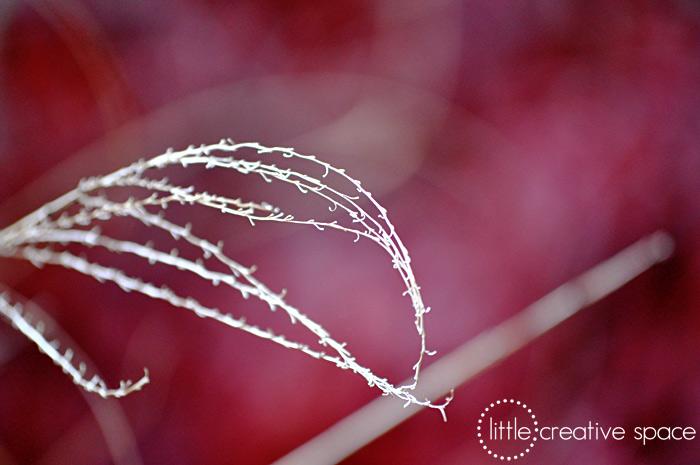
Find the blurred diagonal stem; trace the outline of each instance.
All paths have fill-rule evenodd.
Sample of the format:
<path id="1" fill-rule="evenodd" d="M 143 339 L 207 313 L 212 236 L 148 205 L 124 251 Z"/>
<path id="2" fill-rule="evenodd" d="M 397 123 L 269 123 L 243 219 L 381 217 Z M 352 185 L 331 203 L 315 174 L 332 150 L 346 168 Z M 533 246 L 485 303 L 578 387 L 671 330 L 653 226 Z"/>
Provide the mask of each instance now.
<path id="1" fill-rule="evenodd" d="M 659 231 L 645 237 L 551 292 L 507 320 L 469 340 L 449 354 L 441 358 L 424 370 L 415 395 L 435 398 L 468 381 L 481 372 L 514 353 L 581 310 L 597 302 L 653 266 L 669 257 L 675 247 L 672 238 L 665 232 Z M 378 398 L 350 415 L 277 461 L 273 465 L 289 465 L 302 463 L 306 465 L 326 465 L 338 463 L 421 410 L 420 406 L 412 405 L 402 409 L 383 398 Z"/>

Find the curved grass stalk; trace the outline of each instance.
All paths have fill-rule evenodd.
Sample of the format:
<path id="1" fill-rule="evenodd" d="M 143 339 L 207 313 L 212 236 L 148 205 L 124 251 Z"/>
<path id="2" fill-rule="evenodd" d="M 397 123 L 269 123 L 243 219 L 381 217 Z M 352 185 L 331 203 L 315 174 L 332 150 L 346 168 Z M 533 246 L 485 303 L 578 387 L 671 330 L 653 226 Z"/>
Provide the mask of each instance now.
<path id="1" fill-rule="evenodd" d="M 70 362 L 71 370 L 63 370 L 74 379 L 75 374 L 79 375 L 77 384 L 84 388 L 82 393 L 94 419 L 100 429 L 112 461 L 116 465 L 142 465 L 143 461 L 139 455 L 136 437 L 120 404 L 112 399 L 125 396 L 139 389 L 149 382 L 148 371 L 138 382 L 122 381 L 119 388 L 109 389 L 99 375 L 93 376 L 91 384 L 87 384 L 84 374 L 87 370 L 87 366 L 94 367 L 94 364 L 84 352 L 72 339 L 42 308 L 32 301 L 25 301 L 13 291 L 5 289 L 0 295 L 0 313 L 10 320 L 42 350 L 49 349 L 48 356 L 58 362 L 59 366 L 65 367 L 65 362 Z M 61 357 L 55 357 L 59 347 L 58 338 L 68 345 Z M 77 369 L 72 361 L 74 351 L 77 359 L 84 360 Z M 45 336 L 45 332 L 50 332 L 55 339 L 49 343 Z M 30 316 L 39 322 L 34 325 L 30 324 Z M 99 394 L 103 399 L 92 396 L 93 391 Z"/>
<path id="2" fill-rule="evenodd" d="M 360 374 L 370 385 L 379 387 L 384 394 L 400 398 L 408 405 L 413 404 L 438 409 L 443 415 L 451 396 L 439 405 L 417 397 L 411 392 L 416 388 L 424 356 L 433 354 L 426 347 L 424 316 L 429 310 L 424 304 L 410 264 L 410 257 L 389 219 L 386 211 L 359 182 L 345 172 L 313 157 L 299 154 L 288 148 L 268 148 L 255 143 L 237 143 L 224 139 L 217 144 L 193 146 L 181 151 L 168 151 L 149 160 L 142 160 L 107 175 L 84 179 L 78 187 L 0 231 L 0 255 L 28 260 L 38 266 L 50 264 L 74 270 L 99 280 L 113 282 L 126 291 L 135 291 L 252 334 Z M 414 311 L 414 324 L 420 340 L 420 349 L 411 381 L 396 387 L 356 361 L 343 343 L 337 341 L 320 325 L 286 302 L 283 294 L 274 293 L 253 276 L 253 270 L 236 262 L 224 253 L 222 242 L 215 244 L 192 233 L 192 224 L 180 225 L 166 218 L 165 209 L 172 203 L 184 205 L 198 205 L 247 219 L 252 223 L 264 221 L 312 225 L 320 230 L 335 229 L 371 240 L 388 253 L 405 286 Z M 292 324 L 300 323 L 318 338 L 319 350 L 290 340 L 267 329 L 262 329 L 215 308 L 207 307 L 194 298 L 182 295 L 166 286 L 157 286 L 137 276 L 129 276 L 125 271 L 95 262 L 66 250 L 67 244 L 100 248 L 113 253 L 129 254 L 133 259 L 172 267 L 189 273 L 209 285 L 226 284 L 246 298 L 253 296 L 266 303 L 271 310 L 281 308 L 289 317 Z M 243 175 L 252 175 L 268 183 L 276 182 L 291 185 L 302 195 L 312 195 L 322 200 L 340 219 L 319 222 L 313 218 L 298 218 L 266 202 L 252 202 L 177 185 L 164 178 L 148 177 L 155 171 L 168 167 L 188 168 L 196 165 L 218 170 L 231 170 Z M 178 250 L 162 251 L 150 241 L 145 244 L 109 236 L 95 224 L 115 217 L 128 218 L 169 233 L 174 238 L 198 249 L 202 257 L 192 260 L 179 256 Z M 66 363 L 66 355 L 46 347 L 39 346 L 82 387 L 106 395 L 124 395 L 143 386 L 148 376 L 135 384 L 122 386 L 116 391 L 109 390 L 98 381 L 85 381 L 81 371 Z M 21 313 L 8 311 L 17 329 L 36 342 L 34 328 L 22 322 Z M 132 188 L 144 194 L 124 201 L 110 200 L 111 191 L 121 188 Z M 292 159 L 308 168 L 304 171 L 277 167 L 275 159 Z M 253 151 L 255 160 L 235 158 L 231 154 L 240 151 Z M 215 271 L 209 263 L 212 258 L 230 272 Z M 323 173 L 317 177 L 309 173 L 315 170 Z"/>

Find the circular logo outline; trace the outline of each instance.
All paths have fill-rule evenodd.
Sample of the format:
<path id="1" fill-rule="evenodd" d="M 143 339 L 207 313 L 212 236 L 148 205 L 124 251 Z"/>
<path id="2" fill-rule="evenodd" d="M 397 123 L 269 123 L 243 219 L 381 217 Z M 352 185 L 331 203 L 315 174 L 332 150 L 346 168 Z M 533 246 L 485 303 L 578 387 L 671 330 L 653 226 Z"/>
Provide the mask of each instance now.
<path id="1" fill-rule="evenodd" d="M 484 450 L 495 459 L 509 461 L 516 460 L 525 456 L 534 446 L 538 438 L 537 433 L 539 432 L 538 423 L 536 419 L 536 415 L 532 412 L 532 409 L 528 408 L 526 404 L 520 402 L 513 399 L 502 399 L 490 404 L 481 414 L 478 421 L 477 432 L 477 437 L 479 438 L 479 442 Z M 499 454 L 493 451 L 485 444 L 482 435 L 482 423 L 487 412 L 501 404 L 514 404 L 522 407 L 533 420 L 534 432 L 531 442 L 524 452 L 510 456 Z"/>

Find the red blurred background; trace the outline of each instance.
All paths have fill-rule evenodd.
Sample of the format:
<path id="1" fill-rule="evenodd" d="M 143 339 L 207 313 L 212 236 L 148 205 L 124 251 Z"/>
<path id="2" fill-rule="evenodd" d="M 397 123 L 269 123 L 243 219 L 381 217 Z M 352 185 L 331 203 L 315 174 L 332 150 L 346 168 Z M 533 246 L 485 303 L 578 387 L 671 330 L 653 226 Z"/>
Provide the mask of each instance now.
<path id="1" fill-rule="evenodd" d="M 489 401 L 506 396 L 528 402 L 546 424 L 578 426 L 592 421 L 611 426 L 700 426 L 700 182 L 700 7 L 694 1 L 391 1 L 113 1 L 5 0 L 0 7 L 0 228 L 73 188 L 82 177 L 107 173 L 140 158 L 224 138 L 293 148 L 339 166 L 363 183 L 385 207 L 409 251 L 427 306 L 428 347 L 444 354 L 646 234 L 662 228 L 673 234 L 677 247 L 674 257 L 457 389 L 445 424 L 436 411 L 423 411 L 342 463 L 493 463 L 476 442 L 476 418 Z M 152 382 L 140 393 L 107 403 L 83 394 L 53 364 L 7 324 L 0 325 L 0 464 L 113 464 L 105 434 L 124 451 L 135 445 L 137 453 L 119 463 L 264 464 L 284 455 L 379 395 L 359 377 L 281 347 L 63 269 L 35 269 L 26 262 L 0 260 L 0 281 L 50 314 L 85 352 L 110 384 L 138 376 L 149 366 Z M 258 265 L 258 277 L 325 326 L 378 374 L 398 383 L 409 375 L 418 349 L 410 307 L 388 257 L 371 243 L 353 243 L 354 236 L 274 223 L 251 228 L 246 220 L 220 218 L 202 230 L 210 239 L 225 238 L 232 256 L 245 265 Z M 526 461 L 550 464 L 697 464 L 700 440 L 688 441 L 659 441 L 643 446 L 634 440 L 540 444 Z M 237 314 L 254 313 L 258 308 L 216 287 L 210 296 Z M 145 241 L 146 230 L 134 230 L 132 240 Z"/>

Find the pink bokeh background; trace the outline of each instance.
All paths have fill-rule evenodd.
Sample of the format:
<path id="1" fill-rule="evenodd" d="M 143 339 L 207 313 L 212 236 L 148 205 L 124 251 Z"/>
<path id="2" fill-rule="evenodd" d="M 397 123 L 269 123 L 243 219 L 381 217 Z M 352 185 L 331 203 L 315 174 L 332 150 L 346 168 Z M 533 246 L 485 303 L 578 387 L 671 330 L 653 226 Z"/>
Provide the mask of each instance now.
<path id="1" fill-rule="evenodd" d="M 612 426 L 700 426 L 700 7 L 692 1 L 390 1 L 154 1 L 4 1 L 0 11 L 0 228 L 73 188 L 82 177 L 110 172 L 143 157 L 226 138 L 294 148 L 345 169 L 383 204 L 408 250 L 430 314 L 426 320 L 429 347 L 443 355 L 646 234 L 662 228 L 675 237 L 676 251 L 672 258 L 457 389 L 445 423 L 436 411 L 423 411 L 354 454 L 342 463 L 493 464 L 479 446 L 475 432 L 477 415 L 495 398 L 514 397 L 530 404 L 546 424 L 577 426 L 591 421 Z M 379 395 L 358 376 L 270 343 L 69 271 L 5 259 L 0 261 L 0 281 L 50 314 L 89 356 L 108 382 L 139 377 L 146 365 L 153 380 L 143 391 L 99 407 L 110 425 L 127 425 L 137 450 L 122 463 L 165 464 L 261 464 L 273 462 Z M 258 265 L 257 277 L 274 290 L 288 289 L 288 300 L 344 340 L 359 360 L 396 383 L 409 376 L 418 348 L 410 306 L 388 256 L 370 242 L 353 243 L 354 236 L 301 226 L 250 223 L 241 219 L 218 217 L 202 224 L 200 232 L 212 239 L 225 238 L 228 253 L 245 265 Z M 5 323 L 0 325 L 0 464 L 114 463 L 88 399 L 37 349 Z M 540 444 L 523 463 L 560 464 L 697 464 L 700 441 L 658 441 L 644 446 L 631 440 Z M 255 316 L 260 307 L 220 288 L 203 289 L 176 275 L 161 277 L 187 291 L 202 293 L 230 312 Z M 241 196 L 255 198 L 257 188 L 233 179 L 216 181 Z M 146 242 L 149 231 L 122 229 L 133 240 Z M 294 332 L 280 316 L 280 333 Z"/>

